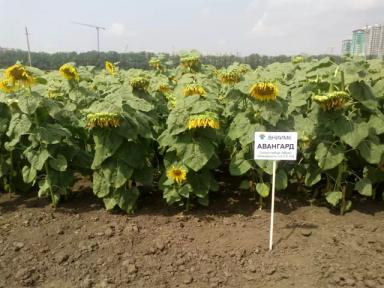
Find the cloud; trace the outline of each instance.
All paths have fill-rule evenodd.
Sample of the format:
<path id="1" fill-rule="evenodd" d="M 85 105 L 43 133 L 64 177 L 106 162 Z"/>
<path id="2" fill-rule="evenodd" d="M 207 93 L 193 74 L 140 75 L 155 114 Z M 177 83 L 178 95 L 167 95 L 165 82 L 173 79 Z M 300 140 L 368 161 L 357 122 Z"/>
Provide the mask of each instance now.
<path id="1" fill-rule="evenodd" d="M 115 22 L 110 26 L 111 27 L 107 29 L 108 33 L 114 36 L 121 37 L 134 37 L 138 34 L 136 32 L 128 30 L 126 26 L 123 23 Z"/>
<path id="2" fill-rule="evenodd" d="M 109 32 L 114 35 L 117 36 L 123 36 L 125 34 L 126 30 L 125 26 L 124 24 L 115 22 L 116 23 L 112 23 L 111 27 L 109 28 Z"/>
<path id="3" fill-rule="evenodd" d="M 200 14 L 202 17 L 206 17 L 211 15 L 211 9 L 209 7 L 205 7 L 200 10 Z"/>
<path id="4" fill-rule="evenodd" d="M 351 2 L 350 0 L 351 6 L 352 8 L 356 10 L 367 10 L 372 9 L 378 6 L 382 5 L 382 2 L 378 0 L 363 0 L 365 1 L 359 0 L 352 0 Z"/>

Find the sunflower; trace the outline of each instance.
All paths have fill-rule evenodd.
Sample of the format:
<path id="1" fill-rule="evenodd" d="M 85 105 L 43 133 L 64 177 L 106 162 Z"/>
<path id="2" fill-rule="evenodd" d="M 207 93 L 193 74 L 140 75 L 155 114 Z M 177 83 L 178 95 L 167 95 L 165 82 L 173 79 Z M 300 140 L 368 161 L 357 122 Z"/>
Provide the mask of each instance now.
<path id="1" fill-rule="evenodd" d="M 316 95 L 312 97 L 312 100 L 320 105 L 323 109 L 327 111 L 336 110 L 342 108 L 346 102 L 348 102 L 350 96 L 347 92 L 343 91 L 333 91 L 335 92 L 330 92 L 325 95 Z"/>
<path id="2" fill-rule="evenodd" d="M 278 87 L 274 84 L 269 82 L 261 82 L 253 85 L 250 90 L 249 94 L 258 100 L 265 101 L 274 101 L 278 95 L 279 93 Z"/>
<path id="3" fill-rule="evenodd" d="M 23 65 L 19 64 L 15 64 L 15 65 L 9 67 L 5 70 L 4 75 L 5 78 L 8 83 L 11 82 L 11 86 L 16 86 L 14 85 L 19 84 L 29 86 L 33 84 L 34 83 L 34 79 L 29 71 L 27 71 L 25 67 Z"/>
<path id="4" fill-rule="evenodd" d="M 100 112 L 96 113 L 91 113 L 87 115 L 87 127 L 91 128 L 91 129 L 96 127 L 103 128 L 113 127 L 114 128 L 118 127 L 120 125 L 121 119 L 120 115 L 116 113 L 106 112 Z"/>
<path id="5" fill-rule="evenodd" d="M 176 166 L 172 165 L 167 171 L 167 177 L 172 180 L 178 184 L 180 184 L 186 181 L 187 170 L 184 167 L 180 166 Z"/>
<path id="6" fill-rule="evenodd" d="M 76 68 L 72 65 L 68 63 L 63 65 L 62 65 L 59 70 L 62 76 L 66 78 L 68 80 L 72 80 L 79 81 L 79 74 Z"/>
<path id="7" fill-rule="evenodd" d="M 200 61 L 200 57 L 197 55 L 185 55 L 180 58 L 180 64 L 186 68 L 192 68 L 197 65 L 198 65 L 199 61 Z"/>
<path id="8" fill-rule="evenodd" d="M 10 93 L 14 90 L 14 86 L 11 85 L 13 84 L 11 84 L 9 79 L 4 79 L 0 81 L 0 90 L 1 90 L 6 93 Z"/>
<path id="9" fill-rule="evenodd" d="M 220 81 L 224 84 L 227 84 L 232 85 L 237 83 L 240 82 L 242 74 L 240 71 L 235 70 L 232 70 L 228 71 L 221 71 L 219 74 Z"/>
<path id="10" fill-rule="evenodd" d="M 298 64 L 305 61 L 305 58 L 304 57 L 299 55 L 300 56 L 296 56 L 292 58 L 291 62 L 294 64 Z"/>
<path id="11" fill-rule="evenodd" d="M 158 86 L 157 91 L 166 94 L 164 93 L 168 93 L 172 90 L 171 89 L 168 84 L 164 83 L 160 83 Z"/>
<path id="12" fill-rule="evenodd" d="M 150 67 L 151 67 L 157 70 L 163 70 L 163 65 L 162 67 L 160 59 L 156 58 L 157 57 L 152 57 L 149 61 L 148 63 Z"/>
<path id="13" fill-rule="evenodd" d="M 149 84 L 149 80 L 147 78 L 140 76 L 136 76 L 138 77 L 134 77 L 129 80 L 129 84 L 135 89 L 145 90 L 148 86 Z"/>
<path id="14" fill-rule="evenodd" d="M 206 93 L 205 89 L 200 85 L 196 84 L 189 84 L 184 88 L 183 92 L 184 96 L 189 96 L 194 95 L 198 94 L 196 95 L 204 96 Z"/>
<path id="15" fill-rule="evenodd" d="M 116 72 L 116 66 L 112 63 L 108 61 L 105 61 L 105 68 L 108 73 L 112 75 L 114 75 Z"/>
<path id="16" fill-rule="evenodd" d="M 219 121 L 214 113 L 206 113 L 206 114 L 202 114 L 190 116 L 188 123 L 188 128 L 189 130 L 197 128 L 203 128 L 210 127 L 214 129 L 219 129 Z"/>

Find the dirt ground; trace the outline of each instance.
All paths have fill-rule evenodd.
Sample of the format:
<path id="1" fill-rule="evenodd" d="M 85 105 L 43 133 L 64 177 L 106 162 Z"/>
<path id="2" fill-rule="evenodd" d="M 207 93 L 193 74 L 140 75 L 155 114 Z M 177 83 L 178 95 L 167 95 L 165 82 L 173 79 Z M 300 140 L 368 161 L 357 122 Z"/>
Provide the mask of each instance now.
<path id="1" fill-rule="evenodd" d="M 18 196 L 0 195 L 0 287 L 84 287 L 273 287 L 277 288 L 290 287 L 384 287 L 384 203 L 366 201 L 355 204 L 355 209 L 344 216 L 339 216 L 328 208 L 311 206 L 297 200 L 285 198 L 284 193 L 279 193 L 276 204 L 275 233 L 275 250 L 268 252 L 269 214 L 268 206 L 264 211 L 258 210 L 256 204 L 249 200 L 249 195 L 238 193 L 223 193 L 215 196 L 209 208 L 196 207 L 190 212 L 183 212 L 179 209 L 166 206 L 161 200 L 154 202 L 155 196 L 143 197 L 135 215 L 128 215 L 118 212 L 106 212 L 101 202 L 91 195 L 89 191 L 80 193 L 74 198 L 55 209 L 51 207 L 48 201 L 30 196 Z"/>

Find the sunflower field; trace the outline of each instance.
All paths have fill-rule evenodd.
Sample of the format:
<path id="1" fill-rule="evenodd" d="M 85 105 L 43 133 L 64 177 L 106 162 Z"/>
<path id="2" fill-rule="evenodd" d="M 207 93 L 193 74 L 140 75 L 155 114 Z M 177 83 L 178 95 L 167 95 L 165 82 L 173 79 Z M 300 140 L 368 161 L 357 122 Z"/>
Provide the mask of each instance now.
<path id="1" fill-rule="evenodd" d="M 347 59 L 339 66 L 329 58 L 308 61 L 300 56 L 287 63 L 276 63 L 252 70 L 248 65 L 236 63 L 220 70 L 210 65 L 202 65 L 199 53 L 191 52 L 180 55 L 180 64 L 173 68 L 161 56 L 149 60 L 150 71 L 136 69 L 120 70 L 117 63 L 106 62 L 104 70 L 100 71 L 91 66 L 77 67 L 74 62 L 65 64 L 56 71 L 46 72 L 19 63 L 0 71 L 0 190 L 6 192 L 37 191 L 39 197 L 49 197 L 54 205 L 71 196 L 71 188 L 77 179 L 84 177 L 91 179 L 93 193 L 103 201 L 107 209 L 119 208 L 129 213 L 133 212 L 140 194 L 146 187 L 161 191 L 164 199 L 169 205 L 180 205 L 188 209 L 193 205 L 209 205 L 210 193 L 220 193 L 218 174 L 228 174 L 228 181 L 238 180 L 239 189 L 248 190 L 257 198 L 259 207 L 270 194 L 272 161 L 253 161 L 253 136 L 255 131 L 297 131 L 299 136 L 298 160 L 277 163 L 276 190 L 305 192 L 309 199 L 322 199 L 342 212 L 352 209 L 352 200 L 367 197 L 383 200 L 384 174 L 384 62 L 379 60 Z"/>

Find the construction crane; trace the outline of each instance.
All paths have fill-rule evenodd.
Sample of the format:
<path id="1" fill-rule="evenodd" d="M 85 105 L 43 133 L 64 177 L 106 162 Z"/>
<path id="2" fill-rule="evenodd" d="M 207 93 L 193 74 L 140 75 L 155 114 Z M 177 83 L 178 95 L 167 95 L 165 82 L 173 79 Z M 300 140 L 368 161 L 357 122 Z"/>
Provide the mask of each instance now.
<path id="1" fill-rule="evenodd" d="M 78 22 L 74 22 L 72 23 L 88 27 L 95 28 L 97 33 L 97 52 L 100 53 L 100 43 L 99 36 L 100 38 L 99 34 L 101 28 L 101 30 L 106 30 L 106 28 L 104 27 L 99 26 L 95 25 L 82 23 Z"/>

